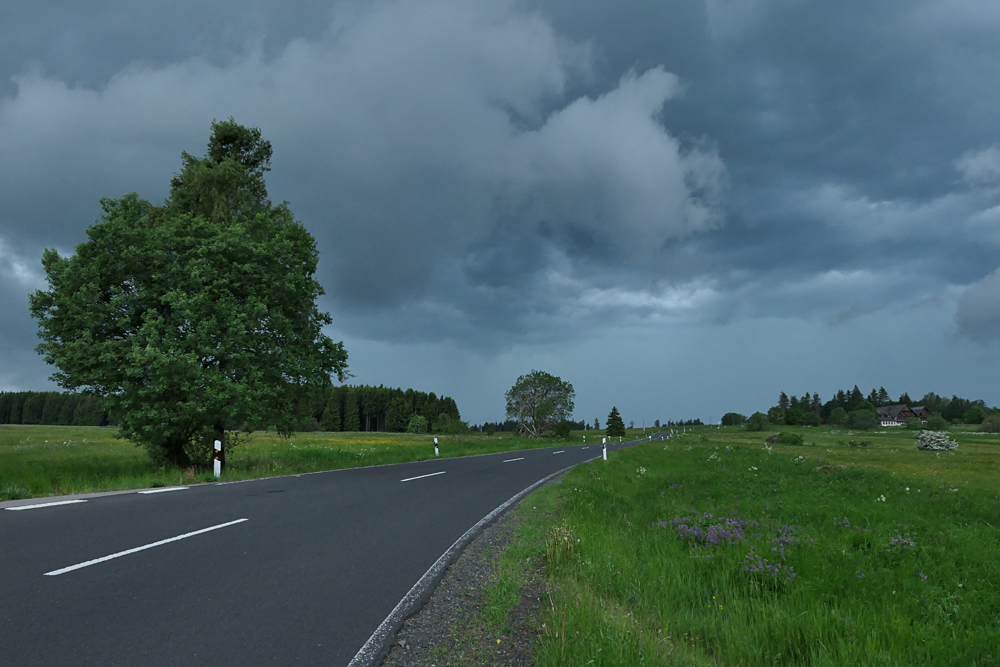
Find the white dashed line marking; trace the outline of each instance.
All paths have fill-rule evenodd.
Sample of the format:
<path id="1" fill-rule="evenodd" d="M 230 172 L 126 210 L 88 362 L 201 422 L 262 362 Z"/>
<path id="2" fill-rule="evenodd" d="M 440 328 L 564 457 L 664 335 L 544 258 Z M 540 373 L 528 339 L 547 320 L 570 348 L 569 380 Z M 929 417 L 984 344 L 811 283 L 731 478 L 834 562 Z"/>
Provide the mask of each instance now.
<path id="1" fill-rule="evenodd" d="M 520 457 L 520 458 L 511 459 L 507 460 L 504 460 L 503 463 L 512 462 L 517 461 L 524 460 L 524 457 Z"/>
<path id="2" fill-rule="evenodd" d="M 12 511 L 16 511 L 40 508 L 72 504 L 88 502 L 85 500 L 68 500 L 66 501 L 61 501 L 28 505 L 25 505 L 13 507 L 7 507 L 3 509 Z"/>
<path id="3" fill-rule="evenodd" d="M 245 518 L 202 529 L 142 546 L 127 550 L 75 565 L 45 573 L 45 576 L 55 576 L 103 562 L 148 549 L 211 531 L 237 524 L 249 520 Z"/>
<path id="4" fill-rule="evenodd" d="M 143 494 L 152 494 L 166 492 L 181 490 L 185 490 L 190 487 L 171 487 L 169 488 L 160 488 L 148 490 L 140 491 L 136 493 Z"/>
<path id="5" fill-rule="evenodd" d="M 446 471 L 437 472 L 410 478 L 399 480 L 402 482 L 406 482 L 414 480 L 438 475 L 445 474 Z"/>
<path id="6" fill-rule="evenodd" d="M 553 455 L 560 454 L 565 452 L 565 450 L 559 450 L 561 451 L 553 452 Z"/>

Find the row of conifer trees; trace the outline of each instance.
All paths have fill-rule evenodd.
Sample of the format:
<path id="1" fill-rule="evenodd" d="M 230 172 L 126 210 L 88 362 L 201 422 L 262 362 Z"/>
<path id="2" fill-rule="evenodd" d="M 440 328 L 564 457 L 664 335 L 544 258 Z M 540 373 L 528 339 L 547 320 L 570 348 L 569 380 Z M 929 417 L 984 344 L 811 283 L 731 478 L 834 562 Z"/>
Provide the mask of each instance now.
<path id="1" fill-rule="evenodd" d="M 313 422 L 301 425 L 301 430 L 350 431 L 406 431 L 413 416 L 424 417 L 429 429 L 435 432 L 445 432 L 464 428 L 456 401 L 450 397 L 415 390 L 361 385 L 327 387 L 313 404 Z M 0 424 L 103 426 L 110 424 L 109 416 L 98 397 L 72 393 L 23 391 L 19 392 L 0 392 Z"/>
<path id="2" fill-rule="evenodd" d="M 0 392 L 0 424 L 59 425 L 94 426 L 104 426 L 109 424 L 109 415 L 105 410 L 100 399 L 93 396 L 59 392 L 44 392 L 24 391 L 22 392 Z"/>
<path id="3" fill-rule="evenodd" d="M 432 432 L 446 432 L 464 428 L 456 402 L 451 397 L 445 396 L 438 397 L 434 392 L 426 393 L 418 390 L 363 385 L 355 386 L 329 386 L 324 392 L 322 401 L 317 402 L 314 408 L 315 423 L 311 427 L 327 431 L 406 431 L 413 416 L 423 417 Z"/>

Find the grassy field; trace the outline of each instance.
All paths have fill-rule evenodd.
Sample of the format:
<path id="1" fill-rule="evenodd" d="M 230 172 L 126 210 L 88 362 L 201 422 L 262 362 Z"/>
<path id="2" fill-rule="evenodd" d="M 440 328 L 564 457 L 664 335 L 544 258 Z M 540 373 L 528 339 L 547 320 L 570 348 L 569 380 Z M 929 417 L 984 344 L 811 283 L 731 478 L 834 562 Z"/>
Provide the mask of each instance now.
<path id="1" fill-rule="evenodd" d="M 208 471 L 157 467 L 150 463 L 143 449 L 115 438 L 116 428 L 102 427 L 0 425 L 0 500 L 205 482 L 215 480 Z M 252 433 L 249 441 L 227 455 L 227 469 L 222 478 L 233 480 L 421 460 L 434 458 L 433 435 L 413 435 L 390 433 L 300 433 L 287 440 L 270 433 Z M 441 457 L 461 456 L 551 446 L 557 441 L 473 433 L 466 436 L 439 436 Z M 572 443 L 582 441 L 582 433 L 571 438 Z"/>
<path id="2" fill-rule="evenodd" d="M 563 481 L 534 493 L 517 511 L 535 517 L 516 539 L 507 563 L 506 588 L 532 560 L 545 559 L 548 594 L 539 621 L 538 665 L 770 665 L 960 665 L 964 667 L 1000 665 L 1000 436 L 958 431 L 951 434 L 960 444 L 956 453 L 916 451 L 912 433 L 898 429 L 863 433 L 823 427 L 788 429 L 804 435 L 805 445 L 797 447 L 766 446 L 764 436 L 735 429 L 700 428 L 666 443 L 644 444 L 574 469 Z"/>

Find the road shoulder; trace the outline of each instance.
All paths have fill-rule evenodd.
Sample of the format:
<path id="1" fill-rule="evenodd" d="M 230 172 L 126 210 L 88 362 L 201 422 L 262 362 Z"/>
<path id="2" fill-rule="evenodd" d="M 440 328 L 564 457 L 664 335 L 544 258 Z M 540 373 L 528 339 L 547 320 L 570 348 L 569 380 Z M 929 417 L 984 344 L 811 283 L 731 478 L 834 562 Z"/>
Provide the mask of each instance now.
<path id="1" fill-rule="evenodd" d="M 525 519 L 521 505 L 531 502 L 530 496 L 478 535 L 448 569 L 426 604 L 415 614 L 405 621 L 381 667 L 405 667 L 485 664 L 511 666 L 533 664 L 535 642 L 538 632 L 538 610 L 544 591 L 540 559 L 522 569 L 514 606 L 500 623 L 489 621 L 491 589 L 498 587 L 500 559 L 510 547 Z"/>

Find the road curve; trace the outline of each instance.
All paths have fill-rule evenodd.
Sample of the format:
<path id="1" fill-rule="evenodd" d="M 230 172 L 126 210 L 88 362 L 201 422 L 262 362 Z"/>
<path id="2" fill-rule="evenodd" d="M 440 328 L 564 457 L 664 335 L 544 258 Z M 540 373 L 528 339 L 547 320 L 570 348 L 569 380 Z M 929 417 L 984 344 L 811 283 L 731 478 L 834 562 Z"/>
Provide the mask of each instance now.
<path id="1" fill-rule="evenodd" d="M 602 455 L 598 444 L 556 447 L 170 489 L 73 498 L 78 502 L 54 504 L 51 500 L 0 504 L 0 608 L 0 655 L 8 665 L 270 665 L 301 664 L 348 665 L 419 580 L 460 537 L 511 497 L 552 473 Z M 354 665 L 370 662 L 381 655 L 380 639 Z M 637 442 L 609 444 L 609 453 Z"/>

